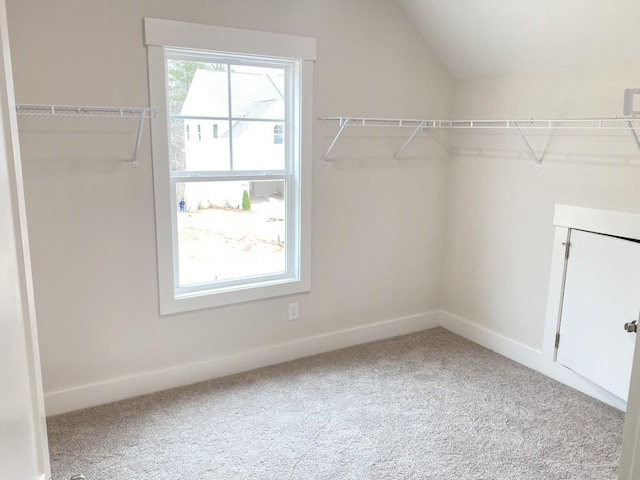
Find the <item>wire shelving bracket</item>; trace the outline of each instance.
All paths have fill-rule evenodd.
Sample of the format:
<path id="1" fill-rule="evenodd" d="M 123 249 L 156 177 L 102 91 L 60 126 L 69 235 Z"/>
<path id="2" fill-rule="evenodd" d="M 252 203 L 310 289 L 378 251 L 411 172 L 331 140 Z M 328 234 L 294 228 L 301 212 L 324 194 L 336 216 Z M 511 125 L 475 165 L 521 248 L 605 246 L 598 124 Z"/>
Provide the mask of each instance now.
<path id="1" fill-rule="evenodd" d="M 517 122 L 514 122 L 516 128 L 518 132 L 525 144 L 531 156 L 536 163 L 538 169 L 541 169 L 542 167 L 543 156 L 538 156 L 532 147 L 527 138 L 520 127 L 518 126 Z"/>
<path id="2" fill-rule="evenodd" d="M 105 107 L 85 106 L 51 105 L 19 104 L 16 107 L 16 113 L 21 116 L 75 117 L 82 118 L 117 118 L 138 120 L 137 125 L 136 139 L 132 159 L 132 168 L 138 168 L 138 154 L 142 136 L 145 120 L 155 118 L 155 109 L 143 107 Z"/>
<path id="3" fill-rule="evenodd" d="M 343 134 L 345 127 L 413 127 L 414 131 L 393 158 L 395 162 L 421 130 L 425 130 L 444 149 L 450 153 L 455 153 L 456 149 L 452 147 L 441 139 L 434 131 L 441 130 L 455 131 L 464 130 L 516 130 L 525 144 L 528 153 L 535 162 L 538 168 L 542 167 L 543 155 L 538 155 L 533 148 L 525 132 L 530 131 L 558 130 L 571 131 L 630 131 L 640 151 L 640 137 L 637 132 L 640 128 L 640 118 L 636 116 L 622 117 L 582 119 L 526 120 L 438 120 L 416 119 L 398 119 L 347 117 L 322 117 L 318 119 L 325 122 L 338 122 L 340 127 L 322 160 L 322 164 L 325 165 L 338 140 Z"/>
<path id="4" fill-rule="evenodd" d="M 407 140 L 397 153 L 393 156 L 393 161 L 396 162 L 401 154 L 413 140 L 420 130 L 424 128 L 425 121 L 421 121 Z"/>
<path id="5" fill-rule="evenodd" d="M 636 130 L 637 127 L 634 127 L 633 121 L 629 120 L 628 122 L 629 128 L 635 140 L 636 144 L 640 150 L 640 139 Z"/>
<path id="6" fill-rule="evenodd" d="M 426 130 L 442 148 L 449 152 L 452 150 L 450 146 L 436 135 L 429 130 L 439 121 L 412 119 L 396 119 L 374 118 L 352 117 L 322 117 L 318 119 L 327 122 L 337 122 L 339 127 L 337 132 L 330 144 L 322 160 L 322 166 L 326 165 L 330 155 L 339 139 L 343 134 L 346 127 L 388 127 L 415 128 L 403 145 L 393 157 L 394 162 L 398 161 L 401 155 L 421 130 Z"/>
<path id="7" fill-rule="evenodd" d="M 340 127 L 322 159 L 322 165 L 325 165 L 331 152 L 335 146 L 338 140 L 351 119 L 347 118 L 339 118 Z"/>

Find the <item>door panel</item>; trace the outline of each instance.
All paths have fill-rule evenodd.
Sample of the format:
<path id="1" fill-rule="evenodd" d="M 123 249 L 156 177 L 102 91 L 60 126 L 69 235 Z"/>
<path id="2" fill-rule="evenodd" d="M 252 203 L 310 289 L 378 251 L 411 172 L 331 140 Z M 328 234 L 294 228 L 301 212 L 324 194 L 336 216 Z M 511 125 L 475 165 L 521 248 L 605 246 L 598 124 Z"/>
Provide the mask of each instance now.
<path id="1" fill-rule="evenodd" d="M 640 310 L 640 243 L 598 234 L 572 230 L 570 252 L 568 261 L 560 328 L 560 340 L 557 356 L 559 362 L 626 401 L 628 394 L 636 335 L 624 331 L 624 323 L 637 320 Z"/>

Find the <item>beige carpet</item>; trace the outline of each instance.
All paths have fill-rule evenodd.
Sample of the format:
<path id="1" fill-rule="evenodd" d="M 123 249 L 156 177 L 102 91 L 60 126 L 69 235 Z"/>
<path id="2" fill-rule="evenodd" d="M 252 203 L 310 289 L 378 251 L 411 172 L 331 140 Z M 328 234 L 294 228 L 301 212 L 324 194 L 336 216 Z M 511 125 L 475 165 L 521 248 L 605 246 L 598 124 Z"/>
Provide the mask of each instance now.
<path id="1" fill-rule="evenodd" d="M 615 480 L 619 458 L 624 414 L 440 328 L 316 356 L 204 383 L 50 418 L 48 431 L 54 480 L 81 473 L 89 480 L 314 479 L 367 479 Z"/>

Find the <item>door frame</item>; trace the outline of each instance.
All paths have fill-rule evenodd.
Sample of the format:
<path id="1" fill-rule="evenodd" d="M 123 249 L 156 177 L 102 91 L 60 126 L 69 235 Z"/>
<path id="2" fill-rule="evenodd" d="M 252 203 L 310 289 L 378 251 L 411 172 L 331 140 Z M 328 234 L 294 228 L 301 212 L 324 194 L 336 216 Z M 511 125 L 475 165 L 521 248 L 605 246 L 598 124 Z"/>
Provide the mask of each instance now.
<path id="1" fill-rule="evenodd" d="M 640 340 L 636 339 L 636 347 L 632 371 L 628 404 L 623 435 L 622 449 L 618 480 L 632 480 L 640 478 L 640 353 Z"/>
<path id="2" fill-rule="evenodd" d="M 3 301 L 11 302 L 4 306 L 11 315 L 3 321 L 17 322 L 17 328 L 24 330 L 24 352 L 26 356 L 28 389 L 30 394 L 30 404 L 23 409 L 25 417 L 20 419 L 19 428 L 29 430 L 36 464 L 31 466 L 38 480 L 50 479 L 51 475 L 44 403 L 44 398 L 37 335 L 34 298 L 26 217 L 26 210 L 18 135 L 15 97 L 9 44 L 8 25 L 5 0 L 0 0 L 0 166 L 6 173 L 2 187 L 7 188 L 9 195 L 9 205 L 4 206 L 8 213 L 9 235 L 13 237 L 15 247 L 4 252 L 10 262 L 5 263 L 16 265 L 8 270 L 15 287 L 16 295 L 3 297 Z"/>

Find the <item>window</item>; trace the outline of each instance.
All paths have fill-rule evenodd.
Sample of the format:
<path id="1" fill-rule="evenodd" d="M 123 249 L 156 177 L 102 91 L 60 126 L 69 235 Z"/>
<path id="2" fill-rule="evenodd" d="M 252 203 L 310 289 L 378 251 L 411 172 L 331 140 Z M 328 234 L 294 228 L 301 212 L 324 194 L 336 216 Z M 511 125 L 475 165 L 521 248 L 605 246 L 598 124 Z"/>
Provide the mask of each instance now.
<path id="1" fill-rule="evenodd" d="M 161 314 L 166 314 L 307 291 L 310 287 L 310 191 L 312 68 L 315 46 L 313 39 L 145 18 L 145 32 L 148 49 L 151 100 L 158 113 L 152 124 L 156 220 Z M 188 142 L 190 129 L 197 130 L 198 142 Z M 212 138 L 201 135 L 205 131 L 213 132 Z"/>
<path id="2" fill-rule="evenodd" d="M 275 125 L 273 128 L 273 143 L 276 144 L 282 144 L 283 142 L 283 137 L 284 129 L 283 125 Z"/>

